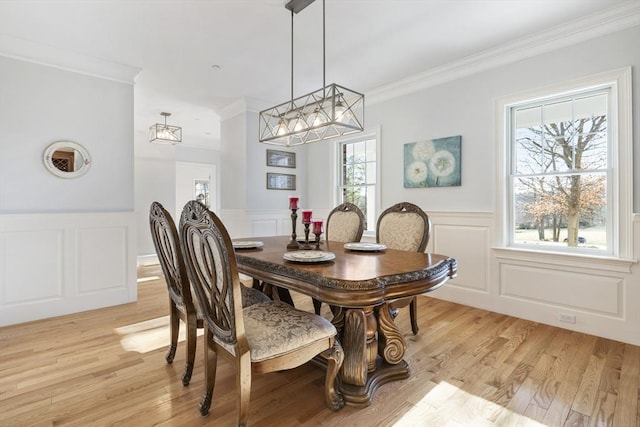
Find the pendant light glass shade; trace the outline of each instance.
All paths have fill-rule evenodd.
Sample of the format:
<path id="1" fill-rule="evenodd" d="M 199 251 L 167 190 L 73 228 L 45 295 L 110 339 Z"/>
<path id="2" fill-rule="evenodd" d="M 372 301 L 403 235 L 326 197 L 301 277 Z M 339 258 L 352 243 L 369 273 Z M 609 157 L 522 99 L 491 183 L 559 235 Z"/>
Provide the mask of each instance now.
<path id="1" fill-rule="evenodd" d="M 174 145 L 180 143 L 182 140 L 182 127 L 167 125 L 166 120 L 172 114 L 170 113 L 162 112 L 161 115 L 164 116 L 164 124 L 155 124 L 150 127 L 150 134 L 149 141 L 153 143 L 173 144 Z"/>
<path id="2" fill-rule="evenodd" d="M 323 88 L 294 99 L 293 94 L 293 16 L 315 0 L 291 0 L 285 6 L 291 13 L 291 100 L 259 112 L 259 141 L 264 143 L 283 146 L 294 146 L 364 131 L 364 95 L 334 83 L 325 86 L 324 74 L 325 70 L 324 26 L 325 17 L 323 1 Z"/>

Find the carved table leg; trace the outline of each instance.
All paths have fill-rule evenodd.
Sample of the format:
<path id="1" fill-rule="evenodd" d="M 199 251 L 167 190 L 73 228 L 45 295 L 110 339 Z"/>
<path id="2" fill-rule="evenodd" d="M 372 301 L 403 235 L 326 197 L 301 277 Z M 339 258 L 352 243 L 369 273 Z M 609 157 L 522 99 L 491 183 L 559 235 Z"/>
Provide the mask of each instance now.
<path id="1" fill-rule="evenodd" d="M 384 306 L 379 309 L 370 308 L 354 309 L 343 309 L 344 317 L 343 339 L 342 343 L 345 357 L 341 372 L 341 390 L 346 404 L 350 406 L 369 406 L 376 388 L 388 382 L 408 378 L 409 374 L 408 365 L 402 358 L 406 346 L 400 334 L 399 339 L 393 335 L 393 331 L 399 332 L 388 314 L 388 307 Z M 386 310 L 387 315 L 381 319 L 377 317 L 382 310 Z M 385 333 L 384 339 L 380 343 L 384 348 L 379 350 L 379 341 Z M 378 357 L 378 352 L 390 354 L 384 357 Z M 386 358 L 394 362 L 388 362 Z"/>
<path id="2" fill-rule="evenodd" d="M 359 386 L 365 386 L 367 378 L 367 350 L 366 346 L 367 338 L 367 326 L 366 315 L 362 309 L 350 309 L 346 311 L 344 332 L 343 339 L 343 347 L 345 355 L 341 375 L 343 383 Z"/>
<path id="3" fill-rule="evenodd" d="M 377 309 L 378 313 L 378 328 L 380 344 L 379 352 L 386 362 L 390 364 L 399 364 L 403 359 L 406 348 L 406 343 L 400 331 L 394 322 L 388 304 L 384 304 Z"/>
<path id="4" fill-rule="evenodd" d="M 367 356 L 367 366 L 368 372 L 372 372 L 376 370 L 376 366 L 378 351 L 377 322 L 373 308 L 365 308 L 364 311 L 367 323 L 366 334 Z"/>

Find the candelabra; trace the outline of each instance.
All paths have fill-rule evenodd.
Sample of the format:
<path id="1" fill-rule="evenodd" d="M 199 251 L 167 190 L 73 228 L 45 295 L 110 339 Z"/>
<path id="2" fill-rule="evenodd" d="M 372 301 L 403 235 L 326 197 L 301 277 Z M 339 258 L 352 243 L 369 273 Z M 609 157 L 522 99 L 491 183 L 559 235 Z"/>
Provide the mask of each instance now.
<path id="1" fill-rule="evenodd" d="M 299 209 L 291 207 L 291 211 L 292 229 L 291 240 L 287 245 L 287 249 L 300 249 L 300 246 L 297 240 L 296 232 L 297 214 L 297 210 Z"/>
<path id="2" fill-rule="evenodd" d="M 298 197 L 289 197 L 289 209 L 291 209 L 291 240 L 287 246 L 287 249 L 300 249 L 300 246 L 296 237 L 296 223 L 298 219 Z"/>
<path id="3" fill-rule="evenodd" d="M 302 247 L 302 249 L 304 249 L 308 250 L 312 248 L 309 243 L 310 224 L 308 223 L 304 223 L 305 243 Z"/>
<path id="4" fill-rule="evenodd" d="M 314 220 L 312 221 L 313 225 L 313 232 L 315 236 L 315 242 L 316 244 L 315 249 L 318 250 L 320 249 L 320 235 L 322 234 L 323 230 L 323 221 L 319 220 Z"/>
<path id="5" fill-rule="evenodd" d="M 309 236 L 311 220 L 312 211 L 308 210 L 302 210 L 302 222 L 304 226 L 305 239 L 305 243 L 302 247 L 302 249 L 308 250 L 312 248 L 309 244 Z"/>

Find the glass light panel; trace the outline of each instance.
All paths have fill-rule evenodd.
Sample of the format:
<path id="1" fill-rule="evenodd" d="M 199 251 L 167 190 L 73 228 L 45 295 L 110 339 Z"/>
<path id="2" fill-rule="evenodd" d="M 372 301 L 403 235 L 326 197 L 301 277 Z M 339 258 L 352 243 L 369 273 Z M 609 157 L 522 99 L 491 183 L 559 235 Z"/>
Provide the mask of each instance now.
<path id="1" fill-rule="evenodd" d="M 576 99 L 574 103 L 575 116 L 574 125 L 577 130 L 576 141 L 577 153 L 580 153 L 580 157 L 576 159 L 576 169 L 585 170 L 603 169 L 607 168 L 608 162 L 608 118 L 606 113 L 607 103 L 607 94 L 598 95 Z"/>
<path id="2" fill-rule="evenodd" d="M 349 144 L 353 146 L 353 150 L 354 162 L 365 162 L 366 160 L 366 142 L 362 141 L 364 142 L 358 142 L 351 144 Z"/>
<path id="3" fill-rule="evenodd" d="M 573 100 L 551 103 L 543 106 L 544 130 L 544 142 L 542 162 L 543 171 L 568 171 L 574 169 L 575 157 L 575 141 L 576 131 L 573 121 Z"/>
<path id="4" fill-rule="evenodd" d="M 366 180 L 368 184 L 375 184 L 376 182 L 376 163 L 374 162 L 367 162 L 366 167 Z"/>
<path id="5" fill-rule="evenodd" d="M 515 111 L 514 135 L 516 143 L 514 149 L 514 163 L 515 173 L 520 174 L 526 174 L 541 173 L 542 146 L 541 142 L 542 128 L 541 124 L 542 116 L 542 111 L 541 107 L 519 109 Z"/>
<path id="6" fill-rule="evenodd" d="M 182 128 L 177 126 L 172 126 L 164 124 L 155 124 L 150 127 L 150 135 L 149 142 L 172 144 L 176 144 L 182 142 Z"/>

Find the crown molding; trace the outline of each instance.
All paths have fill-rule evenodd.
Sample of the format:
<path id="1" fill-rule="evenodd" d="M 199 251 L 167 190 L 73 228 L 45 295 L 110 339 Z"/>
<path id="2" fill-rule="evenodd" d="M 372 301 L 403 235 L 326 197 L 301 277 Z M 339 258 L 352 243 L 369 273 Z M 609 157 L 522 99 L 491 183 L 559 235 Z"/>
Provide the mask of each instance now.
<path id="1" fill-rule="evenodd" d="M 221 110 L 218 114 L 221 121 L 223 121 L 244 113 L 249 112 L 253 112 L 257 113 L 270 107 L 271 106 L 267 102 L 251 98 L 241 98 L 228 105 Z"/>
<path id="2" fill-rule="evenodd" d="M 234 117 L 247 111 L 247 107 L 246 103 L 245 98 L 240 98 L 224 107 L 224 108 L 217 112 L 219 116 L 221 122 L 229 119 Z"/>
<path id="3" fill-rule="evenodd" d="M 11 58 L 82 74 L 132 85 L 140 72 L 140 68 L 108 61 L 84 55 L 19 38 L 0 34 L 0 55 Z"/>
<path id="4" fill-rule="evenodd" d="M 366 96 L 368 105 L 374 104 L 405 95 L 493 68 L 552 51 L 608 34 L 620 31 L 640 25 L 640 1 L 628 1 L 621 5 L 576 21 L 571 22 L 551 29 L 540 34 L 520 39 L 486 51 L 480 52 L 449 64 L 426 71 L 396 82 L 388 84 L 367 92 Z"/>

